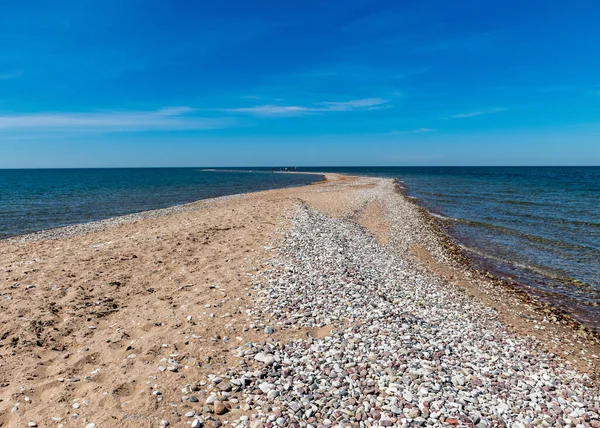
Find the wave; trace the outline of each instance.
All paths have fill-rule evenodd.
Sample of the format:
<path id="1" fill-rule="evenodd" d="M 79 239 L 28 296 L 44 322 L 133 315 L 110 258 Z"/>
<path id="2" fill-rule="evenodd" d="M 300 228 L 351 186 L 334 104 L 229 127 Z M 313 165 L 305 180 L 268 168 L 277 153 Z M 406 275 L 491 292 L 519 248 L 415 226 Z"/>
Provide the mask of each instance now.
<path id="1" fill-rule="evenodd" d="M 504 235 L 514 236 L 528 242 L 544 244 L 553 247 L 565 249 L 598 252 L 598 249 L 584 245 L 555 240 L 536 235 L 529 234 L 509 227 L 479 221 L 460 218 L 448 217 L 435 213 L 430 213 L 431 215 L 444 221 L 460 223 L 469 226 L 491 230 Z"/>
<path id="2" fill-rule="evenodd" d="M 532 201 L 512 200 L 500 200 L 499 202 L 511 205 L 531 205 L 542 206 L 547 204 L 532 202 Z"/>
<path id="3" fill-rule="evenodd" d="M 559 280 L 562 276 L 551 270 L 547 268 L 528 263 L 516 262 L 513 260 L 509 260 L 486 252 L 479 249 L 462 244 L 457 244 L 463 249 L 468 252 L 476 255 L 484 259 L 492 260 L 506 265 L 516 267 L 522 269 L 528 270 L 536 273 L 542 276 L 554 279 Z"/>

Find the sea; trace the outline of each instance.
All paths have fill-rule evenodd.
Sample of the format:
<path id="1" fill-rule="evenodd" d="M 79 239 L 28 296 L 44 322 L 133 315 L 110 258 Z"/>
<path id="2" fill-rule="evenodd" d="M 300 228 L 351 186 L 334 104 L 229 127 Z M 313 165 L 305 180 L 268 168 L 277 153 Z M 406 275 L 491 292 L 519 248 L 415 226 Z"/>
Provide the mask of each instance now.
<path id="1" fill-rule="evenodd" d="M 393 178 L 401 182 L 416 201 L 430 211 L 476 265 L 501 277 L 512 280 L 537 297 L 569 312 L 576 318 L 600 332 L 600 167 L 314 167 L 298 168 L 299 172 L 332 172 Z M 206 169 L 202 168 L 134 168 L 130 169 L 68 169 L 0 170 L 0 239 L 47 229 L 103 219 L 135 212 L 163 208 L 207 198 L 252 191 L 303 185 L 319 180 L 319 176 L 296 174 L 272 174 L 270 168 Z"/>
<path id="2" fill-rule="evenodd" d="M 0 169 L 0 239 L 48 229 L 95 221 L 132 213 L 169 207 L 209 198 L 249 192 L 303 185 L 320 180 L 320 176 L 296 174 L 272 174 L 270 169 L 258 171 L 236 170 L 209 170 L 202 168 L 112 168 L 105 169 Z"/>

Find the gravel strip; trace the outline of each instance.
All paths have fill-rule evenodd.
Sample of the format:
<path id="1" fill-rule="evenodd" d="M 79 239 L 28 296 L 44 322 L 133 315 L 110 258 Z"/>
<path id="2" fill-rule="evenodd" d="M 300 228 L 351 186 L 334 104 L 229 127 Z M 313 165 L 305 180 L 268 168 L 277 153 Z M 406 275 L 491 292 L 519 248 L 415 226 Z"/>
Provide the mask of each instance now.
<path id="1" fill-rule="evenodd" d="M 494 312 L 460 290 L 427 273 L 408 259 L 406 249 L 414 241 L 430 248 L 433 244 L 414 213 L 415 208 L 401 198 L 389 198 L 391 180 L 364 180 L 378 185 L 358 195 L 366 201 L 376 198 L 385 202 L 393 220 L 394 244 L 391 249 L 380 247 L 372 237 L 352 221 L 333 219 L 300 205 L 292 219 L 292 227 L 256 286 L 260 291 L 257 312 L 274 321 L 268 326 L 277 331 L 293 325 L 311 327 L 332 326 L 331 334 L 321 339 L 294 340 L 285 344 L 273 342 L 249 343 L 237 350 L 243 359 L 240 367 L 219 377 L 233 386 L 233 392 L 215 389 L 211 399 L 243 411 L 252 417 L 232 415 L 233 424 L 239 426 L 304 426 L 308 427 L 347 426 L 541 426 L 600 427 L 600 394 L 587 377 L 566 366 L 560 358 L 539 352 L 535 339 L 517 336 L 500 323 Z"/>

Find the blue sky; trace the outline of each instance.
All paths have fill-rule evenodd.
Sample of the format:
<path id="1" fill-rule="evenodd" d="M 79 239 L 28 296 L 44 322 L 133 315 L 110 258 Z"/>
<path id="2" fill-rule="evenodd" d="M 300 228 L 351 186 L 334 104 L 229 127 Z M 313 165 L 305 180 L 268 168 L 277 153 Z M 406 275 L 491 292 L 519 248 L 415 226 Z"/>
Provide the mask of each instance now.
<path id="1" fill-rule="evenodd" d="M 0 167 L 204 166 L 341 165 L 600 165 L 600 5 L 597 1 L 515 0 L 299 1 L 82 1 L 0 1 Z"/>

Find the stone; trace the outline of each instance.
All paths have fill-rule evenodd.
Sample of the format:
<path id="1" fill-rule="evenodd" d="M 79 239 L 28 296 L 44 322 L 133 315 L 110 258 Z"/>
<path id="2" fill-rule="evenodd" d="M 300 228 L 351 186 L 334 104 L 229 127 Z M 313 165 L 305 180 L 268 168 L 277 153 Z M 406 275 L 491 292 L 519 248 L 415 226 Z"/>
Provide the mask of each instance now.
<path id="1" fill-rule="evenodd" d="M 273 385 L 266 382 L 259 384 L 258 386 L 261 391 L 266 394 L 267 393 L 272 389 Z"/>
<path id="2" fill-rule="evenodd" d="M 217 385 L 218 389 L 219 389 L 222 391 L 228 392 L 232 390 L 232 385 L 228 382 L 222 382 Z"/>
<path id="3" fill-rule="evenodd" d="M 221 415 L 225 414 L 228 410 L 227 406 L 222 402 L 218 400 L 217 399 L 214 403 L 214 410 L 215 414 L 220 415 Z"/>

